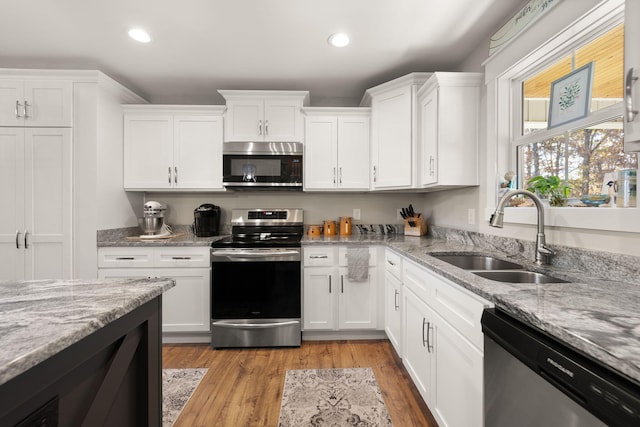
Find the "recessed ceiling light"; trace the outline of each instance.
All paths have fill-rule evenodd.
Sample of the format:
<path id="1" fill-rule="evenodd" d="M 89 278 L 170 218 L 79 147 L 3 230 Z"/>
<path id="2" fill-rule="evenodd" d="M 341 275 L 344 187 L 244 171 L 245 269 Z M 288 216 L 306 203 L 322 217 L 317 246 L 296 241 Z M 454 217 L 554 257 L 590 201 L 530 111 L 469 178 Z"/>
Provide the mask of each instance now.
<path id="1" fill-rule="evenodd" d="M 349 37 L 347 34 L 339 32 L 340 33 L 335 33 L 331 35 L 328 39 L 328 43 L 333 46 L 336 47 L 343 47 L 348 45 L 350 41 Z"/>
<path id="2" fill-rule="evenodd" d="M 149 35 L 145 30 L 139 28 L 136 28 L 129 30 L 128 35 L 133 39 L 139 42 L 143 43 L 147 43 L 151 41 L 151 39 Z"/>

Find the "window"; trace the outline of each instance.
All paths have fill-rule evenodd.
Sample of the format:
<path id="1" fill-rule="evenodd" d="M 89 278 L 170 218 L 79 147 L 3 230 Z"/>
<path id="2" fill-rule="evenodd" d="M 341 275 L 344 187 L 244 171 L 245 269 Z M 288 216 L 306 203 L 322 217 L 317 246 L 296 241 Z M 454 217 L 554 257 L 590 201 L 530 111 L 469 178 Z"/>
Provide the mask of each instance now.
<path id="1" fill-rule="evenodd" d="M 526 182 L 531 178 L 538 175 L 548 176 L 557 175 L 571 187 L 571 197 L 577 198 L 591 194 L 607 193 L 606 186 L 616 171 L 624 169 L 636 169 L 638 165 L 636 155 L 624 153 L 622 115 L 624 45 L 624 25 L 620 24 L 587 40 L 578 42 L 559 58 L 539 71 L 535 71 L 524 78 L 511 80 L 521 88 L 515 101 L 521 110 L 521 117 L 512 142 L 515 149 L 520 188 L 526 187 Z M 547 129 L 551 83 L 589 62 L 595 63 L 589 116 L 555 129 Z"/>

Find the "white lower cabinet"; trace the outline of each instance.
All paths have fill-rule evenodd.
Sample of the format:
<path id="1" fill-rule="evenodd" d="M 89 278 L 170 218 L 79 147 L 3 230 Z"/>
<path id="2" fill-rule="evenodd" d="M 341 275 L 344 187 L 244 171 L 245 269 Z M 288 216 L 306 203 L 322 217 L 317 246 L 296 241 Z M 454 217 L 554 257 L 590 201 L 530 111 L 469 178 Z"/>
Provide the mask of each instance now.
<path id="1" fill-rule="evenodd" d="M 361 281 L 354 281 L 349 279 L 346 257 L 347 249 L 342 246 L 315 246 L 304 248 L 303 263 L 303 322 L 305 330 L 354 330 L 377 329 L 377 302 L 376 255 L 375 247 L 369 249 L 369 269 L 368 279 Z"/>
<path id="2" fill-rule="evenodd" d="M 399 356 L 403 357 L 402 338 L 402 305 L 404 304 L 402 300 L 402 260 L 400 256 L 389 250 L 385 250 L 385 273 L 384 277 L 385 299 L 384 303 L 385 311 L 385 331 L 388 338 L 394 347 Z"/>
<path id="3" fill-rule="evenodd" d="M 162 313 L 163 333 L 197 333 L 210 332 L 210 262 L 209 247 L 163 247 L 159 248 L 141 247 L 119 247 L 117 248 L 99 248 L 98 252 L 99 278 L 155 277 L 167 277 L 175 280 L 176 286 L 163 294 L 163 304 Z"/>
<path id="4" fill-rule="evenodd" d="M 420 393 L 440 426 L 457 427 L 483 426 L 483 338 L 480 326 L 480 318 L 485 307 L 490 306 L 489 302 L 463 289 L 441 277 L 407 260 L 403 260 L 403 337 L 404 347 L 403 362 Z"/>

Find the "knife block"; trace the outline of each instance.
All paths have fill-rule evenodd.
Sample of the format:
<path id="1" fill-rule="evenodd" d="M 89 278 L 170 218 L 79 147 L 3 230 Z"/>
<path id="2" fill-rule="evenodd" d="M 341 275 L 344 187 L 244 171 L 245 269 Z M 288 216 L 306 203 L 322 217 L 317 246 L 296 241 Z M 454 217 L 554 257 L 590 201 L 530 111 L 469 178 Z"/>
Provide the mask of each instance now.
<path id="1" fill-rule="evenodd" d="M 427 225 L 423 215 L 421 213 L 417 213 L 413 216 L 404 219 L 404 236 L 421 236 L 427 234 Z"/>

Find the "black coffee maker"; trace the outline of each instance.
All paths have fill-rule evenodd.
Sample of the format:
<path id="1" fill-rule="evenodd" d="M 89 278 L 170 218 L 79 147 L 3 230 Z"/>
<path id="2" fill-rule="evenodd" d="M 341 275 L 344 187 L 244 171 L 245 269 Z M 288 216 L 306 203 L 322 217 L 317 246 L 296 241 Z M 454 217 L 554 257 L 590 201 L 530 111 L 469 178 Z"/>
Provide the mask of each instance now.
<path id="1" fill-rule="evenodd" d="M 210 237 L 219 235 L 220 216 L 221 212 L 220 207 L 213 204 L 206 203 L 201 205 L 194 210 L 194 222 L 193 226 L 194 234 L 198 237 Z"/>

